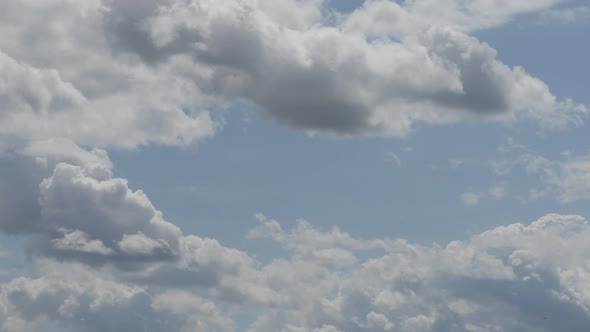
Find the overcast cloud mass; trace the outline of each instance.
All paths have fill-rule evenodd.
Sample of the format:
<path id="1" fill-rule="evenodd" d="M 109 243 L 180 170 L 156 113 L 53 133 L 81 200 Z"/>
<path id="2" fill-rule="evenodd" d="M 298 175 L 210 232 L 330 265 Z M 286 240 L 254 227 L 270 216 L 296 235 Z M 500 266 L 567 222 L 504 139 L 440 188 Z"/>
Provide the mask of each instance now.
<path id="1" fill-rule="evenodd" d="M 411 142 L 416 134 L 462 125 L 511 131 L 527 128 L 537 137 L 555 137 L 584 127 L 589 110 L 585 100 L 552 92 L 551 85 L 527 71 L 528 67 L 510 64 L 481 35 L 528 17 L 537 25 L 570 24 L 587 19 L 589 8 L 563 0 L 511 1 L 461 0 L 357 1 L 351 10 L 343 10 L 332 0 L 7 0 L 0 2 L 0 233 L 19 244 L 0 251 L 0 261 L 23 253 L 25 266 L 16 271 L 0 268 L 0 331 L 238 331 L 259 332 L 459 331 L 590 331 L 590 225 L 581 211 L 563 215 L 540 209 L 535 220 L 496 220 L 494 226 L 430 243 L 408 240 L 403 233 L 366 237 L 338 225 L 338 220 L 276 220 L 258 205 L 236 222 L 248 225 L 243 240 L 264 247 L 251 249 L 217 236 L 195 233 L 193 225 L 170 219 L 139 186 L 121 175 L 112 156 L 170 149 L 193 155 L 223 133 L 243 107 L 257 120 L 282 130 L 301 131 L 313 141 L 334 140 L 348 144 L 369 139 Z M 444 166 L 460 175 L 466 167 L 479 164 L 492 181 L 466 185 L 461 192 L 442 194 L 457 200 L 460 209 L 477 209 L 480 205 L 511 200 L 528 204 L 544 198 L 563 205 L 590 200 L 590 155 L 583 144 L 555 156 L 505 136 L 496 150 L 477 160 L 448 155 Z M 383 158 L 394 172 L 413 168 L 407 154 L 429 154 L 408 149 L 387 152 Z M 166 160 L 160 170 L 163 179 L 176 172 L 181 162 Z M 515 193 L 512 177 L 526 176 L 526 194 Z M 218 195 L 216 191 L 190 187 L 198 195 Z M 229 197 L 231 189 L 220 182 L 216 190 Z M 346 160 L 334 161 L 334 173 Z M 228 212 L 235 207 L 220 200 Z M 300 190 L 294 194 L 304 197 L 311 193 Z M 314 164 L 311 152 L 304 163 Z M 443 218 L 427 222 L 444 225 Z M 215 221 L 191 220 L 197 225 Z M 410 177 L 422 177 L 416 168 Z M 431 172 L 441 165 L 428 164 Z M 367 220 L 357 220 L 359 230 Z"/>

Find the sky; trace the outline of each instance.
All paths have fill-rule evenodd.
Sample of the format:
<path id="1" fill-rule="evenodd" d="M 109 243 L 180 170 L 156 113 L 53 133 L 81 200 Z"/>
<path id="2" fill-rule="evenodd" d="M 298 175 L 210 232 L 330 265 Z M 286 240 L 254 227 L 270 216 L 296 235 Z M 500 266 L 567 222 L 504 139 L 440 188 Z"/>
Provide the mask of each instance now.
<path id="1" fill-rule="evenodd" d="M 0 2 L 0 331 L 235 331 L 258 332 L 487 331 L 590 331 L 590 206 L 590 150 L 588 145 L 590 54 L 590 7 L 586 1 L 388 0 L 9 0 Z"/>

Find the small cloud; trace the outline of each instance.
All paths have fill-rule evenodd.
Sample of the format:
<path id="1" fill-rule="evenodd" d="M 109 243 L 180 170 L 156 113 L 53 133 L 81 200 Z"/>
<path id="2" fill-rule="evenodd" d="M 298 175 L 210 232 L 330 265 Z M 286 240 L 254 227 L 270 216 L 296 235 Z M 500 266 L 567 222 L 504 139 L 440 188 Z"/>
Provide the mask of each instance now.
<path id="1" fill-rule="evenodd" d="M 473 206 L 478 204 L 480 200 L 481 196 L 480 194 L 472 192 L 465 192 L 460 195 L 461 199 L 465 205 L 469 206 Z"/>
<path id="2" fill-rule="evenodd" d="M 506 193 L 506 185 L 503 183 L 499 184 L 497 184 L 493 185 L 489 188 L 488 193 L 491 197 L 497 200 L 499 200 L 503 199 Z"/>

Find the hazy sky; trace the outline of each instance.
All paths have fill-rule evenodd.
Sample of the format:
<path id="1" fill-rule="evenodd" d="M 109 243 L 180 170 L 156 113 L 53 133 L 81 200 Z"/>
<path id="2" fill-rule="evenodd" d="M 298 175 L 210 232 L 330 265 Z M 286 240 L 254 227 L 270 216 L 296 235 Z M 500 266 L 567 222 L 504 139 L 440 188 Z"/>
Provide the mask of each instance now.
<path id="1" fill-rule="evenodd" d="M 0 331 L 226 331 L 297 332 L 416 331 L 590 331 L 590 213 L 590 153 L 588 129 L 590 70 L 590 8 L 586 1 L 549 0 L 521 1 L 455 0 L 144 0 L 5 0 L 0 7 Z"/>

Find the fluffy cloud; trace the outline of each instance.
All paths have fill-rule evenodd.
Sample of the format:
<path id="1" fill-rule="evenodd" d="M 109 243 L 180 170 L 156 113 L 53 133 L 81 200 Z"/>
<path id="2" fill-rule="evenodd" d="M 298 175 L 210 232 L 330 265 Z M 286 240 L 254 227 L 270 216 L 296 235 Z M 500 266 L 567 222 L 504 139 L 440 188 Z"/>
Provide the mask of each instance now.
<path id="1" fill-rule="evenodd" d="M 33 330 L 45 323 L 72 329 L 120 331 L 124 328 L 142 330 L 146 325 L 155 331 L 174 330 L 225 331 L 243 330 L 258 331 L 509 331 L 528 330 L 550 331 L 562 329 L 581 331 L 590 328 L 590 295 L 587 291 L 590 275 L 586 264 L 590 226 L 581 216 L 547 215 L 529 225 L 517 224 L 499 227 L 474 236 L 466 241 L 454 241 L 444 246 L 423 246 L 398 239 L 362 240 L 336 230 L 324 232 L 307 223 L 303 233 L 300 226 L 285 232 L 284 243 L 288 249 L 287 255 L 266 264 L 249 262 L 251 268 L 237 272 L 238 277 L 231 280 L 236 289 L 251 289 L 240 297 L 229 297 L 223 291 L 211 292 L 211 287 L 193 287 L 199 280 L 170 279 L 166 287 L 154 282 L 136 282 L 108 267 L 93 268 L 77 263 L 58 263 L 52 260 L 38 260 L 36 264 L 42 276 L 38 278 L 19 277 L 3 285 L 0 291 L 0 325 L 6 330 Z M 358 261 L 338 266 L 300 256 L 302 245 L 309 251 L 325 248 L 337 250 L 347 249 L 358 256 Z M 201 264 L 211 264 L 212 260 L 241 262 L 246 253 L 215 244 L 193 256 Z M 272 302 L 260 301 L 263 289 L 272 294 Z M 232 263 L 215 263 L 218 270 L 232 269 Z M 249 307 L 247 317 L 235 313 Z M 369 248 L 382 247 L 376 251 L 364 252 Z"/>
<path id="2" fill-rule="evenodd" d="M 75 1 L 53 0 L 49 1 L 7 1 L 0 5 L 2 33 L 0 44 L 3 86 L 0 92 L 0 102 L 8 115 L 0 117 L 0 134 L 6 139 L 40 139 L 65 137 L 83 145 L 130 147 L 152 143 L 176 145 L 192 143 L 213 134 L 218 126 L 208 112 L 241 100 L 254 104 L 266 115 L 281 123 L 310 131 L 348 135 L 366 134 L 371 135 L 405 136 L 419 123 L 437 124 L 461 121 L 513 121 L 517 119 L 533 119 L 546 127 L 563 127 L 579 121 L 586 108 L 571 101 L 557 101 L 542 81 L 529 75 L 520 67 L 509 67 L 497 60 L 495 50 L 467 34 L 472 30 L 500 25 L 515 15 L 547 9 L 559 1 L 554 0 L 492 4 L 488 1 L 410 1 L 401 5 L 392 1 L 368 1 L 350 14 L 336 14 L 320 0 L 295 1 L 243 0 L 203 1 Z"/>
<path id="3" fill-rule="evenodd" d="M 149 68 L 139 61 L 118 57 L 109 45 L 105 15 L 111 10 L 99 1 L 10 1 L 0 4 L 2 32 L 0 39 L 2 69 L 0 76 L 3 83 L 0 90 L 3 115 L 0 120 L 0 134 L 4 140 L 15 139 L 42 139 L 66 137 L 80 144 L 95 146 L 116 146 L 131 147 L 152 142 L 162 144 L 188 144 L 213 134 L 215 127 L 208 113 L 194 107 L 201 104 L 199 94 L 189 83 L 165 74 L 166 69 Z"/>
<path id="4" fill-rule="evenodd" d="M 338 331 L 482 331 L 555 330 L 567 325 L 568 330 L 583 330 L 590 325 L 589 298 L 584 289 L 588 276 L 587 268 L 581 261 L 586 259 L 579 246 L 586 246 L 584 239 L 590 230 L 588 223 L 579 216 L 548 215 L 529 225 L 516 224 L 499 227 L 475 236 L 467 241 L 454 241 L 443 247 L 437 246 L 425 247 L 401 240 L 389 241 L 390 247 L 384 253 L 369 257 L 347 268 L 345 272 L 301 259 L 294 255 L 290 264 L 283 263 L 281 275 L 276 272 L 271 280 L 277 284 L 281 277 L 292 296 L 299 296 L 305 287 L 297 282 L 316 268 L 324 268 L 331 272 L 315 272 L 316 282 L 305 282 L 306 286 L 315 285 L 312 292 L 300 297 L 296 313 L 277 310 L 259 316 L 252 330 L 299 330 L 306 331 L 329 326 Z M 314 242 L 308 242 L 309 249 L 315 248 Z M 330 232 L 322 234 L 330 238 Z"/>
<path id="5" fill-rule="evenodd" d="M 313 131 L 324 131 L 345 134 L 374 134 L 403 136 L 410 132 L 415 123 L 443 123 L 470 120 L 511 121 L 519 117 L 533 118 L 545 125 L 565 126 L 573 120 L 568 112 L 586 111 L 585 107 L 568 102 L 557 102 L 545 84 L 518 67 L 511 68 L 499 62 L 493 49 L 449 24 L 433 25 L 421 15 L 416 15 L 422 2 L 410 3 L 403 7 L 391 1 L 369 1 L 348 16 L 341 16 L 335 25 L 326 25 L 324 21 L 311 26 L 285 27 L 279 24 L 272 12 L 265 11 L 264 2 L 228 0 L 220 1 L 181 2 L 161 9 L 149 21 L 148 28 L 154 43 L 161 53 L 188 54 L 199 64 L 210 69 L 211 80 L 204 89 L 225 97 L 244 98 L 255 103 L 279 122 Z M 506 16 L 548 6 L 554 2 L 549 1 L 539 6 L 522 5 L 506 8 Z M 136 53 L 145 58 L 154 56 L 136 48 Z M 235 57 L 234 46 L 239 45 L 241 57 Z M 473 7 L 473 13 L 484 7 L 483 3 Z M 187 50 L 188 41 L 196 46 Z"/>
<path id="6" fill-rule="evenodd" d="M 0 331 L 43 331 L 49 326 L 54 326 L 71 331 L 201 331 L 232 331 L 231 322 L 220 315 L 215 304 L 201 299 L 197 296 L 170 290 L 153 296 L 147 289 L 139 286 L 122 283 L 103 273 L 87 270 L 75 264 L 59 264 L 48 262 L 41 262 L 40 267 L 44 273 L 43 277 L 35 279 L 23 277 L 17 278 L 1 286 L 0 305 Z"/>

